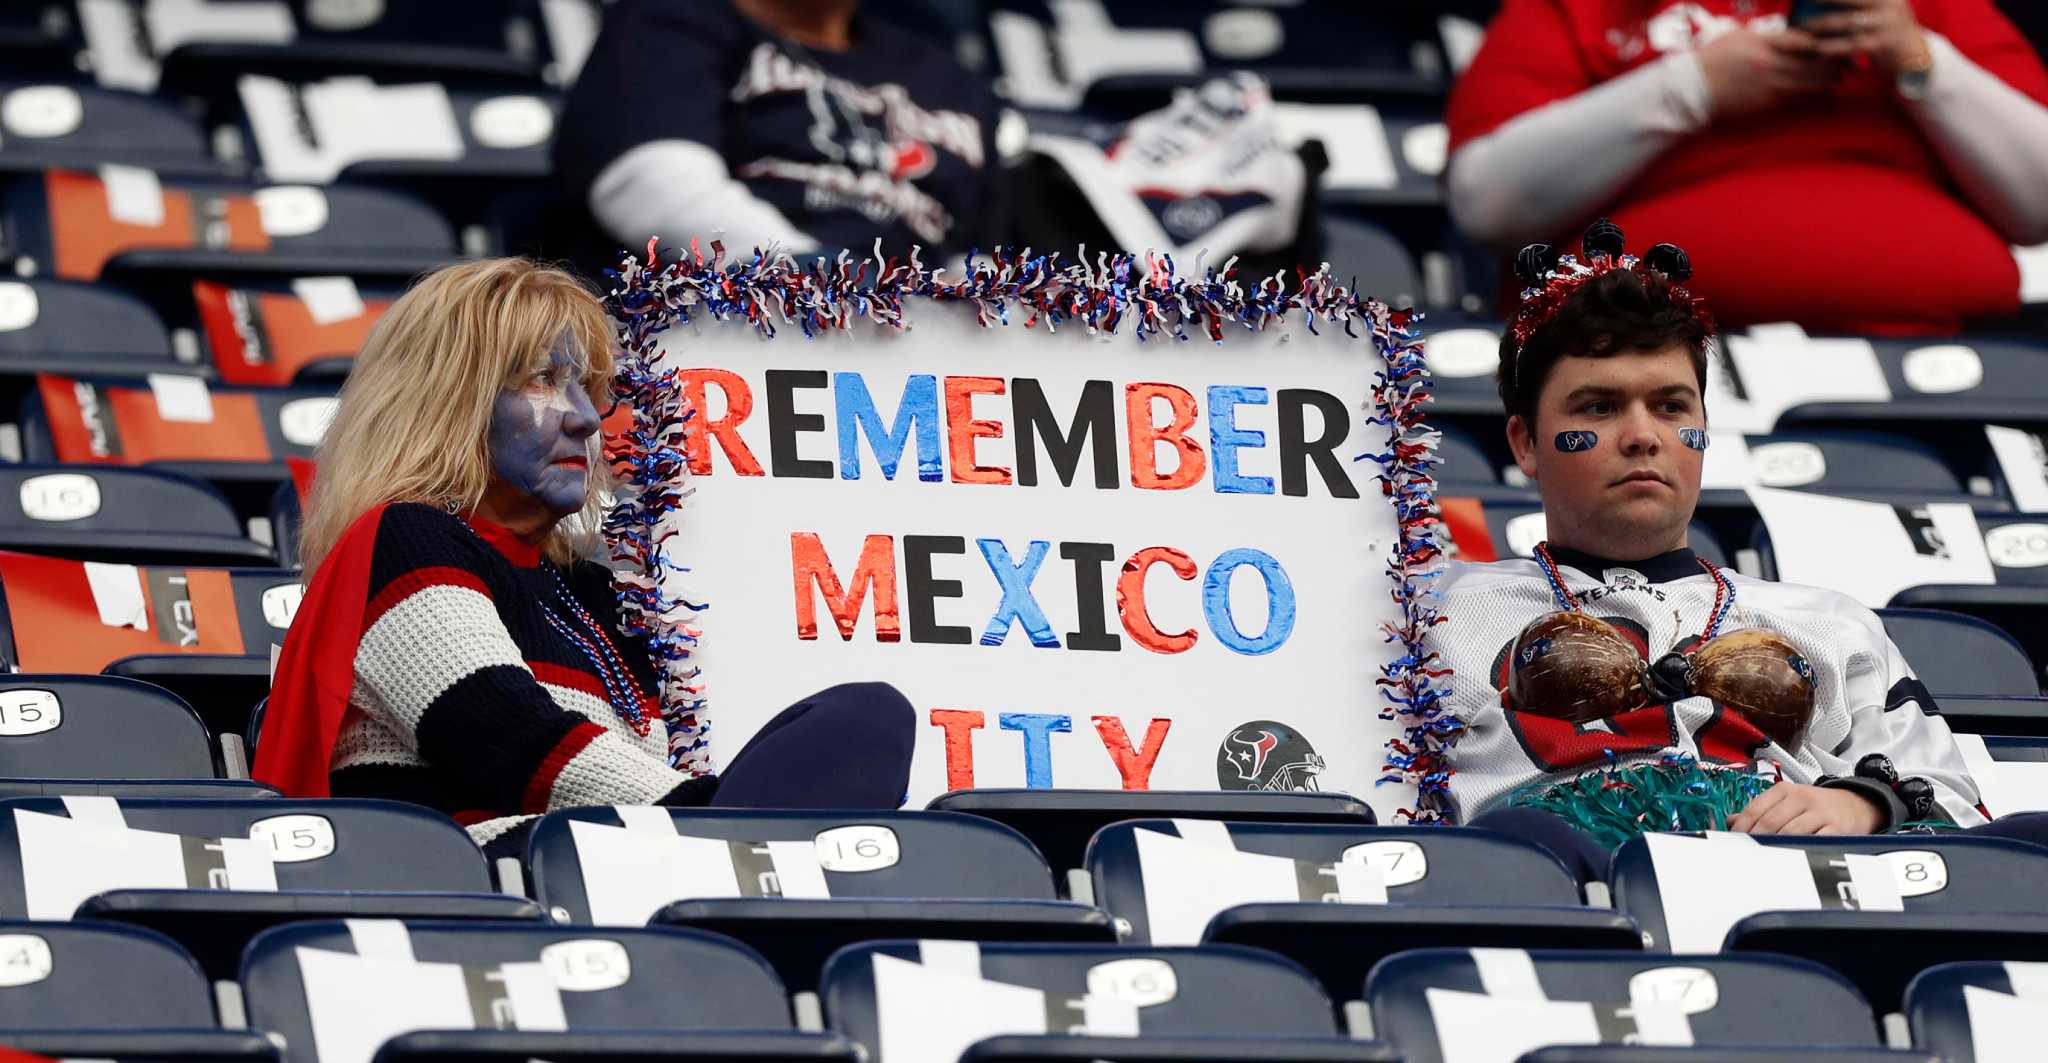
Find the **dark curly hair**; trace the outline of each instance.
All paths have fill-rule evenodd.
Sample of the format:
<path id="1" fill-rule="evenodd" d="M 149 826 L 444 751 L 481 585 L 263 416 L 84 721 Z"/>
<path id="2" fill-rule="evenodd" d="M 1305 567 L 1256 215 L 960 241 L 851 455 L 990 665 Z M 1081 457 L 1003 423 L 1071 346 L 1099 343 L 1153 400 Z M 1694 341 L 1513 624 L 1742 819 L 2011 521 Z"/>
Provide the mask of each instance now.
<path id="1" fill-rule="evenodd" d="M 1615 269 L 1584 281 L 1518 350 L 1512 328 L 1503 335 L 1496 377 L 1499 394 L 1508 414 L 1520 416 L 1533 428 L 1538 398 L 1551 369 L 1561 357 L 1605 357 L 1634 352 L 1654 352 L 1678 343 L 1688 350 L 1703 397 L 1706 389 L 1706 351 L 1711 325 L 1695 312 L 1691 296 L 1660 274 L 1629 269 Z"/>

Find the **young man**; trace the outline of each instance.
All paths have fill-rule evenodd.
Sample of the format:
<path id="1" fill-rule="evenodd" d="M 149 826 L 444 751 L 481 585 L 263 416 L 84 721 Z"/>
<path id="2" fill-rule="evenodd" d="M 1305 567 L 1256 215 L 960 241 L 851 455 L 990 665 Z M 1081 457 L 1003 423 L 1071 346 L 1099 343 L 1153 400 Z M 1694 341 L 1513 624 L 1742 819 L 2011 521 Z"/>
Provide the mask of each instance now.
<path id="1" fill-rule="evenodd" d="M 1640 261 L 1622 254 L 1622 233 L 1603 221 L 1587 232 L 1585 262 L 1532 246 L 1517 262 L 1530 288 L 1501 345 L 1499 385 L 1516 462 L 1541 490 L 1549 533 L 1533 560 L 1451 564 L 1444 583 L 1446 622 L 1433 641 L 1455 673 L 1451 707 L 1467 726 L 1450 753 L 1449 811 L 1456 820 L 1519 834 L 1549 847 L 1584 879 L 1604 876 L 1607 849 L 1551 812 L 1519 806 L 1510 798 L 1590 773 L 1688 758 L 1706 769 L 1753 773 L 1766 788 L 1730 819 L 1728 829 L 1749 833 L 1870 834 L 1921 821 L 1983 825 L 1977 790 L 1934 703 L 1870 610 L 1833 591 L 1748 578 L 1706 563 L 1686 546 L 1699 491 L 1706 438 L 1705 352 L 1713 327 L 1702 303 L 1680 285 L 1691 272 L 1683 251 L 1661 244 Z M 1781 693 L 1813 698 L 1804 733 L 1784 730 L 1696 692 L 1693 651 L 1718 635 L 1750 629 L 1772 632 L 1793 648 L 1777 655 Z M 1603 673 L 1576 660 L 1564 645 L 1516 643 L 1530 621 L 1563 610 L 1606 620 L 1641 657 L 1641 682 L 1634 657 Z M 1613 709 L 1590 719 L 1573 696 L 1552 696 L 1549 704 L 1515 704 L 1510 681 L 1516 668 L 1552 652 L 1578 670 L 1568 675 L 1604 677 L 1613 690 L 1583 692 Z"/>

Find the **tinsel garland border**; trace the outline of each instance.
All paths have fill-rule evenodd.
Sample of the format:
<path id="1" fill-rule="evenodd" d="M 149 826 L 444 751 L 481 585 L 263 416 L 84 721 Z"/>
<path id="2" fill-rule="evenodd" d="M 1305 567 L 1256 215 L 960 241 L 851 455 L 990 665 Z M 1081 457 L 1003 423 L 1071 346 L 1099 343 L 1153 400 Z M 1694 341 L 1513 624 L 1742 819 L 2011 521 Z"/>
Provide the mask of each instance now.
<path id="1" fill-rule="evenodd" d="M 1296 269 L 1292 292 L 1284 273 L 1243 284 L 1232 260 L 1181 278 L 1171 257 L 1123 253 L 1076 257 L 997 249 L 989 257 L 971 253 L 958 281 L 924 265 L 914 248 L 907 260 L 882 256 L 878 240 L 872 258 L 816 258 L 806 266 L 790 255 L 764 252 L 728 260 L 719 242 L 661 262 L 653 239 L 644 258 L 623 254 L 605 305 L 619 323 L 620 359 L 615 396 L 633 409 L 633 430 L 615 447 L 614 466 L 625 486 L 604 527 L 614 558 L 631 567 L 618 581 L 622 615 L 649 637 L 664 678 L 663 700 L 675 747 L 677 722 L 688 720 L 681 748 L 708 768 L 708 722 L 699 670 L 691 663 L 697 633 L 673 614 L 704 607 L 670 598 L 662 588 L 664 524 L 686 497 L 682 440 L 692 416 L 676 382 L 675 367 L 658 367 L 658 333 L 699 313 L 719 321 L 744 321 L 765 338 L 792 324 L 808 338 L 829 330 L 849 330 L 859 320 L 903 331 L 906 298 L 971 304 L 982 327 L 1020 323 L 1052 332 L 1065 325 L 1115 334 L 1128 319 L 1140 342 L 1158 336 L 1184 341 L 1197 333 L 1220 345 L 1227 330 L 1264 331 L 1297 310 L 1311 335 L 1327 324 L 1370 337 L 1383 363 L 1374 375 L 1372 423 L 1388 426 L 1389 450 L 1361 457 L 1379 464 L 1383 492 L 1395 508 L 1398 533 L 1386 567 L 1402 617 L 1382 631 L 1401 651 L 1375 682 L 1386 702 L 1379 716 L 1401 723 L 1403 734 L 1389 741 L 1381 782 L 1404 781 L 1417 785 L 1417 807 L 1401 813 L 1416 822 L 1439 822 L 1451 770 L 1447 756 L 1464 725 L 1446 706 L 1451 671 L 1426 644 L 1427 631 L 1445 619 L 1436 582 L 1445 570 L 1433 474 L 1439 435 L 1425 424 L 1433 388 L 1414 311 L 1393 309 L 1338 282 L 1327 264 L 1313 272 Z"/>

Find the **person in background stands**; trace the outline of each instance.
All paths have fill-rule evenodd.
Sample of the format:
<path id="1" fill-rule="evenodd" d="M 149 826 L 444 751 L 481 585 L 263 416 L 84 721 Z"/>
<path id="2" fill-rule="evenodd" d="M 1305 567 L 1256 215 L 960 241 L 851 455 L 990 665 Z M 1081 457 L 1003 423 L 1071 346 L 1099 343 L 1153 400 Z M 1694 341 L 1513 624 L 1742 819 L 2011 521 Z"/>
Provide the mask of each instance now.
<path id="1" fill-rule="evenodd" d="M 600 301 L 568 273 L 508 257 L 446 266 L 415 284 L 377 323 L 357 359 L 322 447 L 300 546 L 308 591 L 281 650 L 253 775 L 295 797 L 353 796 L 404 799 L 454 816 L 490 856 L 521 855 L 530 821 L 553 809 L 599 804 L 897 808 L 906 791 L 915 720 L 906 699 L 886 683 L 850 683 L 821 691 L 775 716 L 715 776 L 684 773 L 643 642 L 621 631 L 610 572 L 592 559 L 604 481 L 599 411 L 610 406 L 611 332 Z"/>
<path id="2" fill-rule="evenodd" d="M 1469 235 L 1502 251 L 1575 232 L 1597 215 L 1610 215 L 1625 229 L 1656 232 L 1688 249 L 1725 328 L 1790 319 L 1813 330 L 1876 334 L 1936 334 L 2017 311 L 2020 279 L 2010 246 L 2048 242 L 2048 77 L 2037 54 L 1988 0 L 1832 0 L 1832 9 L 1788 27 L 1794 0 L 1506 0 L 1446 109 L 1452 144 L 1445 182 L 1453 218 Z M 1764 260 L 1750 255 L 1765 244 L 1779 252 Z"/>
<path id="3" fill-rule="evenodd" d="M 652 235 L 679 246 L 721 238 L 730 254 L 745 258 L 757 247 L 866 257 L 879 237 L 887 254 L 904 255 L 916 244 L 932 264 L 1004 240 L 1007 208 L 994 137 L 998 110 L 991 87 L 923 39 L 859 12 L 857 0 L 621 0 L 609 8 L 602 31 L 567 105 L 553 149 L 561 195 L 586 209 L 609 239 L 605 257 L 621 246 L 637 252 Z"/>

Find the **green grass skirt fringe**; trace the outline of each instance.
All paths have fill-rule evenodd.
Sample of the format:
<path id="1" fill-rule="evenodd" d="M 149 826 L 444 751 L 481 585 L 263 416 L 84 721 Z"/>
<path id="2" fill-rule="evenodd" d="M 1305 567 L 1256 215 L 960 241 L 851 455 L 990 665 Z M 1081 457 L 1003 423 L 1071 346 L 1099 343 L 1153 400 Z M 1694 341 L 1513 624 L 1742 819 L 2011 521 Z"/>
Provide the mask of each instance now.
<path id="1" fill-rule="evenodd" d="M 1648 832 L 1726 830 L 1729 818 L 1777 781 L 1773 778 L 1733 769 L 1703 769 L 1694 759 L 1674 756 L 1660 761 L 1598 771 L 1561 783 L 1537 782 L 1513 792 L 1506 801 L 1510 806 L 1536 808 L 1553 814 L 1610 849 L 1638 835 Z M 1894 827 L 1894 832 L 1930 833 L 1960 829 L 1953 822 L 1943 821 L 1916 821 Z"/>

